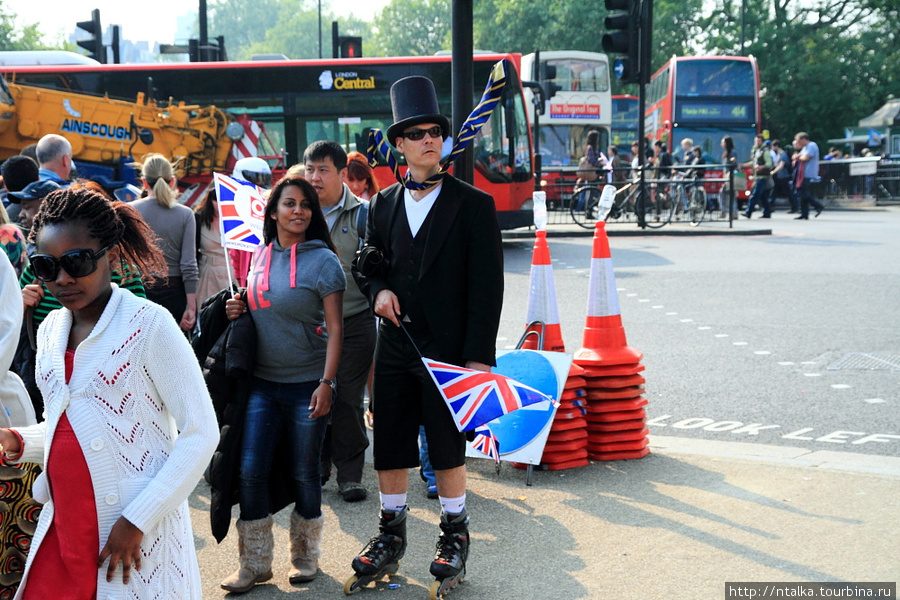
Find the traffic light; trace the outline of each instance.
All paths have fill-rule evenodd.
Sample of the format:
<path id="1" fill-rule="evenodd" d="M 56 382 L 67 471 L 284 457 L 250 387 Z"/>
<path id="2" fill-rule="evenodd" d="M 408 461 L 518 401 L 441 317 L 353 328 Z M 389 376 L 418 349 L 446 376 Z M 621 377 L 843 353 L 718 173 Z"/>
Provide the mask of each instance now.
<path id="1" fill-rule="evenodd" d="M 358 58 L 362 57 L 362 37 L 356 36 L 338 36 L 339 54 L 339 58 Z"/>
<path id="2" fill-rule="evenodd" d="M 77 27 L 84 30 L 93 36 L 85 40 L 81 40 L 77 41 L 77 45 L 88 50 L 88 56 L 102 63 L 106 63 L 106 54 L 103 39 L 99 8 L 92 11 L 92 17 L 90 21 L 77 22 Z"/>
<path id="3" fill-rule="evenodd" d="M 557 75 L 557 67 L 542 61 L 539 68 L 539 77 L 541 85 L 544 91 L 544 100 L 549 101 L 562 87 L 555 82 Z"/>
<path id="4" fill-rule="evenodd" d="M 609 13 L 605 20 L 605 27 L 607 32 L 602 39 L 602 47 L 606 53 L 622 55 L 614 61 L 614 74 L 625 83 L 640 83 L 640 24 L 641 0 L 604 0 L 606 9 Z"/>

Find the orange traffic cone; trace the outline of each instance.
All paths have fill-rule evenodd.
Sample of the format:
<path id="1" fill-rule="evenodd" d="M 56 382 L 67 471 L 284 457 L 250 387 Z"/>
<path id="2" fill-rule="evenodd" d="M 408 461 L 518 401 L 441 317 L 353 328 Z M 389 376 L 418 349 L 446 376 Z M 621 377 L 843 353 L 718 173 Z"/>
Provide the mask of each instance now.
<path id="1" fill-rule="evenodd" d="M 643 356 L 641 352 L 627 345 L 624 329 L 622 323 L 608 238 L 605 231 L 605 222 L 599 220 L 595 227 L 591 265 L 587 315 L 582 348 L 575 352 L 574 362 L 582 366 L 601 366 L 637 364 Z"/>
<path id="2" fill-rule="evenodd" d="M 530 324 L 539 321 L 544 323 L 543 334 L 543 348 L 538 348 L 538 335 L 528 335 L 522 345 L 524 349 L 564 352 L 565 348 L 561 333 L 554 279 L 549 248 L 546 238 L 547 233 L 543 230 L 537 230 L 533 252 L 533 257 L 531 271 L 530 290 L 526 322 Z M 540 334 L 539 326 L 531 325 L 525 331 L 535 331 Z"/>

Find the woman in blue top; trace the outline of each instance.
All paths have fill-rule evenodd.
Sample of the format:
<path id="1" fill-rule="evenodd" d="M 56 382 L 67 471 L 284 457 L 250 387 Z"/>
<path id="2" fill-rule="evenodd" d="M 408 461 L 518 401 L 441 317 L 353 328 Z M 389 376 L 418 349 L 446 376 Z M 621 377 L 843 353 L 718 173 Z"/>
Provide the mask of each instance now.
<path id="1" fill-rule="evenodd" d="M 223 589 L 237 593 L 247 592 L 257 583 L 270 580 L 273 549 L 272 521 L 269 497 L 269 477 L 277 444 L 283 437 L 294 479 L 289 482 L 295 504 L 291 517 L 291 584 L 315 578 L 324 521 L 321 511 L 320 455 L 342 344 L 342 295 L 347 284 L 315 191 L 305 179 L 288 177 L 281 181 L 271 192 L 266 207 L 263 233 L 264 244 L 254 251 L 245 299 L 238 296 L 226 302 L 226 314 L 231 321 L 249 309 L 257 331 L 257 350 L 253 382 L 244 417 L 239 480 L 240 519 L 236 523 L 239 535 L 240 568 L 220 584 Z"/>

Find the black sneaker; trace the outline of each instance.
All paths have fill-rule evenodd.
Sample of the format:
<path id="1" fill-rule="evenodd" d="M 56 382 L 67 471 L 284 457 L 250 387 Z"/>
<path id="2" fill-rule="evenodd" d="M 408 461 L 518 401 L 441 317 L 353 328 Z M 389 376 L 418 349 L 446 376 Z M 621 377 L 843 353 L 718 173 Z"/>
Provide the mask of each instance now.
<path id="1" fill-rule="evenodd" d="M 340 486 L 340 490 L 339 492 L 345 502 L 356 502 L 364 500 L 367 498 L 367 492 L 360 482 L 346 482 Z"/>

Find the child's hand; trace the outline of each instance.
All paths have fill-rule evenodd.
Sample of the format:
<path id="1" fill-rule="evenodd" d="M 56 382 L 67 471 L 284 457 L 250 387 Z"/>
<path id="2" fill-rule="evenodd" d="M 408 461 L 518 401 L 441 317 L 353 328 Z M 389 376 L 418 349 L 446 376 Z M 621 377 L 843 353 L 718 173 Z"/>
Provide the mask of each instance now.
<path id="1" fill-rule="evenodd" d="M 109 564 L 106 577 L 107 582 L 111 582 L 119 562 L 123 564 L 123 584 L 128 584 L 132 566 L 138 570 L 141 570 L 141 556 L 140 545 L 144 533 L 123 517 L 119 517 L 111 531 L 109 537 L 98 558 L 98 569 L 109 558 Z"/>

